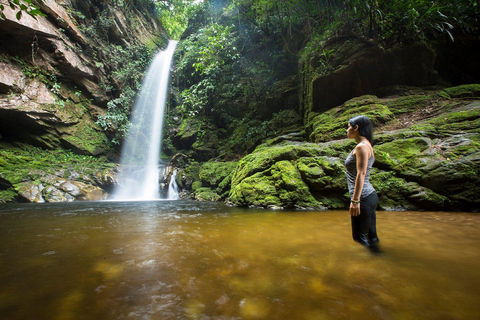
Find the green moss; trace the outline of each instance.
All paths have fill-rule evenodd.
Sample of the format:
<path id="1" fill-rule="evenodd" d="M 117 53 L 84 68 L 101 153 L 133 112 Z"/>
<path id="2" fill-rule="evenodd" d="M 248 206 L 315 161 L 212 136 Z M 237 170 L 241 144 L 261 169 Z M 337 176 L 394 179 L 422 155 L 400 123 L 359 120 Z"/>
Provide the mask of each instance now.
<path id="1" fill-rule="evenodd" d="M 392 172 L 381 171 L 374 168 L 370 180 L 379 195 L 379 206 L 381 209 L 394 210 L 416 210 L 420 208 L 435 210 L 444 210 L 449 201 L 447 197 L 438 194 L 427 188 L 421 186 L 417 183 L 413 182 L 408 182 L 403 179 L 398 177 Z"/>
<path id="2" fill-rule="evenodd" d="M 179 127 L 179 131 L 177 135 L 179 138 L 184 139 L 188 139 L 196 136 L 201 130 L 202 126 L 202 122 L 194 119 L 184 119 Z"/>
<path id="3" fill-rule="evenodd" d="M 478 140 L 474 141 L 480 137 L 480 134 L 475 135 L 477 136 L 471 137 L 472 140 L 468 140 L 466 139 L 452 148 L 448 150 L 445 154 L 446 158 L 450 160 L 458 160 L 472 154 L 476 153 L 480 151 L 480 143 Z"/>
<path id="4" fill-rule="evenodd" d="M 182 181 L 179 185 L 180 185 L 184 188 L 191 189 L 193 186 L 193 182 L 194 184 L 197 180 L 201 185 L 200 177 L 199 179 L 200 164 L 196 163 L 191 163 L 191 164 L 186 167 L 186 168 L 181 171 L 183 172 L 176 177 L 179 178 L 180 176 L 184 176 L 186 180 Z"/>
<path id="5" fill-rule="evenodd" d="M 297 164 L 298 169 L 301 174 L 303 179 L 312 191 L 335 191 L 345 189 L 345 180 L 344 167 L 341 159 L 330 157 L 318 157 L 310 158 L 305 157 L 298 159 Z"/>
<path id="6" fill-rule="evenodd" d="M 274 182 L 271 177 L 269 177 L 261 173 L 256 173 L 241 180 L 238 184 L 234 185 L 230 191 L 229 200 L 236 205 L 243 206 L 255 206 L 260 207 L 281 206 L 282 203 L 277 194 L 277 191 Z"/>
<path id="7" fill-rule="evenodd" d="M 14 146 L 0 142 L 0 175 L 11 184 L 14 188 L 18 187 L 20 183 L 27 181 L 33 181 L 41 179 L 41 177 L 51 174 L 55 175 L 62 170 L 66 172 L 71 171 L 79 172 L 87 176 L 93 176 L 97 172 L 113 168 L 114 164 L 110 163 L 105 158 L 98 158 L 91 156 L 75 154 L 69 151 L 61 150 L 44 150 L 24 144 L 18 144 Z"/>
<path id="8" fill-rule="evenodd" d="M 444 114 L 426 122 L 428 124 L 434 127 L 437 131 L 446 132 L 472 132 L 474 133 L 480 131 L 480 108 L 474 108 L 476 109 L 466 110 Z"/>
<path id="9" fill-rule="evenodd" d="M 271 167 L 271 174 L 275 184 L 280 199 L 283 205 L 291 207 L 318 207 L 320 204 L 311 194 L 308 187 L 302 179 L 301 174 L 293 164 L 289 161 L 284 160 L 276 163 Z"/>
<path id="10" fill-rule="evenodd" d="M 210 187 L 218 194 L 223 198 L 226 196 L 230 189 L 231 179 L 235 168 L 237 164 L 236 162 L 221 162 L 211 161 L 202 164 L 199 169 L 198 173 L 199 183 L 205 187 Z M 195 190 L 194 187 L 195 187 L 192 183 L 192 189 Z"/>
<path id="11" fill-rule="evenodd" d="M 216 187 L 220 185 L 224 179 L 231 176 L 238 162 L 217 162 L 211 161 L 202 164 L 199 171 L 199 177 L 205 186 L 211 186 Z"/>
<path id="12" fill-rule="evenodd" d="M 466 85 L 462 85 L 454 87 L 443 89 L 443 93 L 447 94 L 449 98 L 474 98 L 472 97 L 480 98 L 480 84 L 468 84 Z"/>
<path id="13" fill-rule="evenodd" d="M 350 100 L 345 103 L 345 105 L 352 105 L 348 108 L 344 107 L 337 107 L 318 115 L 314 116 L 307 124 L 307 129 L 310 133 L 309 138 L 310 141 L 319 142 L 330 141 L 332 140 L 346 138 L 346 129 L 348 125 L 348 120 L 357 115 L 364 115 L 370 118 L 375 125 L 389 121 L 394 119 L 394 115 L 385 105 L 379 104 L 374 104 L 362 105 L 362 102 L 367 103 L 372 100 L 371 96 L 366 96 L 355 99 L 355 101 Z"/>
<path id="14" fill-rule="evenodd" d="M 198 201 L 212 201 L 212 202 L 220 200 L 220 195 L 219 195 L 210 189 L 210 188 L 203 187 L 198 189 L 197 188 L 195 195 L 195 199 Z"/>
<path id="15" fill-rule="evenodd" d="M 398 98 L 385 102 L 385 105 L 394 113 L 392 114 L 398 115 L 410 112 L 414 112 L 419 109 L 425 107 L 428 103 L 432 101 L 433 97 L 429 95 L 411 95 L 407 96 Z"/>
<path id="16" fill-rule="evenodd" d="M 16 191 L 10 189 L 8 190 L 0 190 L 0 203 L 4 203 L 13 202 L 17 196 L 18 195 Z"/>
<path id="17" fill-rule="evenodd" d="M 364 96 L 356 97 L 347 101 L 343 104 L 343 108 L 347 109 L 351 109 L 358 108 L 368 105 L 377 104 L 381 103 L 380 102 L 377 96 L 371 95 L 362 95 Z"/>
<path id="18" fill-rule="evenodd" d="M 237 185 L 241 180 L 258 172 L 261 172 L 270 168 L 275 162 L 283 160 L 295 160 L 302 157 L 311 157 L 321 155 L 322 151 L 317 145 L 305 143 L 300 145 L 281 145 L 268 148 L 261 148 L 246 156 L 239 161 L 232 178 L 232 186 Z"/>
<path id="19" fill-rule="evenodd" d="M 195 191 L 201 188 L 202 188 L 202 182 L 200 181 L 194 181 L 192 184 L 192 190 Z"/>
<path id="20" fill-rule="evenodd" d="M 398 167 L 402 167 L 405 162 L 409 160 L 409 159 L 418 155 L 430 147 L 432 143 L 430 139 L 426 138 L 410 138 L 408 139 L 401 139 L 392 141 L 375 147 L 376 162 L 381 166 L 393 168 Z"/>

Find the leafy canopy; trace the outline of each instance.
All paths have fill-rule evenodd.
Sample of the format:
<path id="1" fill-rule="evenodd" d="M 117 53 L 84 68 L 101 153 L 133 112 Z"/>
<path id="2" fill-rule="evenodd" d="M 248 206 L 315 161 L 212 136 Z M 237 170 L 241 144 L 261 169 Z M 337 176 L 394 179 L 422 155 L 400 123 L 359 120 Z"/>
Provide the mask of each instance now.
<path id="1" fill-rule="evenodd" d="M 187 26 L 189 17 L 191 17 L 198 8 L 203 2 L 203 0 L 160 0 L 156 2 L 157 12 L 164 28 L 165 28 L 170 37 L 177 40 L 181 37 Z"/>

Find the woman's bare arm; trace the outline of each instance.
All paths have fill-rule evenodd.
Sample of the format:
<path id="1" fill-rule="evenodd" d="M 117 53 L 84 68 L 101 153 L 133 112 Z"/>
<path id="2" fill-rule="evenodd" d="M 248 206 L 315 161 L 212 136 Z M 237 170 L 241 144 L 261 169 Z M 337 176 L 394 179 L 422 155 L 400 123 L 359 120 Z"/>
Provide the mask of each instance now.
<path id="1" fill-rule="evenodd" d="M 357 173 L 354 192 L 352 198 L 355 201 L 359 201 L 360 199 L 367 171 L 369 154 L 369 149 L 368 145 L 362 144 L 364 145 L 358 145 L 355 150 L 356 161 Z M 360 204 L 351 203 L 350 210 L 351 215 L 356 216 L 360 214 Z"/>

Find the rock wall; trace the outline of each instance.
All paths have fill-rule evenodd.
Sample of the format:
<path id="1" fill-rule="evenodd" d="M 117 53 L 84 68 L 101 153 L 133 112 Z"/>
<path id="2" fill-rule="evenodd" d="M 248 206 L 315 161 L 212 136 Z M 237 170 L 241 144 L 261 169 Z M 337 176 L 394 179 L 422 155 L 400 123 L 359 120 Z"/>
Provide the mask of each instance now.
<path id="1" fill-rule="evenodd" d="M 44 148 L 59 148 L 70 149 L 78 153 L 94 155 L 105 154 L 108 144 L 104 131 L 95 123 L 99 114 L 103 114 L 107 103 L 122 91 L 122 85 L 115 81 L 115 65 L 109 65 L 109 60 L 102 52 L 108 51 L 108 46 L 115 45 L 126 47 L 141 44 L 160 43 L 168 37 L 146 1 L 128 1 L 123 7 L 116 7 L 112 1 L 100 0 L 95 1 L 45 0 L 45 5 L 39 6 L 47 17 L 23 15 L 20 20 L 16 19 L 15 12 L 6 5 L 4 12 L 6 20 L 0 20 L 0 135 L 10 142 L 20 141 Z M 94 34 L 87 28 L 100 18 L 107 19 L 104 34 Z M 112 83 L 113 87 L 107 88 L 105 83 Z"/>
<path id="2" fill-rule="evenodd" d="M 436 52 L 424 44 L 398 45 L 388 49 L 383 49 L 380 45 L 352 36 L 345 36 L 332 39 L 326 43 L 312 56 L 300 66 L 301 73 L 305 75 L 302 79 L 301 92 L 303 92 L 302 107 L 303 113 L 306 119 L 311 112 L 322 112 L 339 105 L 352 98 L 368 94 L 377 94 L 381 88 L 396 85 L 425 86 L 435 84 L 438 80 L 437 73 L 434 68 Z"/>

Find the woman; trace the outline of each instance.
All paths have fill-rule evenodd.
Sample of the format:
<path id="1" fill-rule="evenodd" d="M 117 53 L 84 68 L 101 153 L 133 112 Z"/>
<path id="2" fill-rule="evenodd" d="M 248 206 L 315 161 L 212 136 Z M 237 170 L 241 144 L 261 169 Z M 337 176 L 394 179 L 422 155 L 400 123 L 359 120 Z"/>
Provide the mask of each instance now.
<path id="1" fill-rule="evenodd" d="M 376 209 L 378 202 L 378 197 L 373 187 L 369 181 L 370 171 L 374 162 L 374 154 L 372 146 L 373 138 L 373 125 L 369 118 L 365 116 L 357 116 L 349 120 L 347 132 L 347 137 L 355 140 L 358 144 L 351 153 L 347 156 L 345 163 L 346 168 L 347 182 L 351 200 L 349 209 L 351 217 L 352 233 L 353 239 L 357 242 L 368 247 L 375 246 L 379 241 L 376 231 Z"/>

